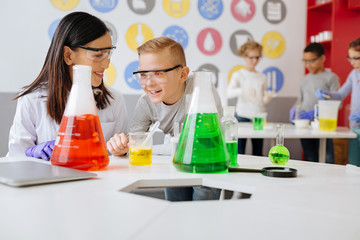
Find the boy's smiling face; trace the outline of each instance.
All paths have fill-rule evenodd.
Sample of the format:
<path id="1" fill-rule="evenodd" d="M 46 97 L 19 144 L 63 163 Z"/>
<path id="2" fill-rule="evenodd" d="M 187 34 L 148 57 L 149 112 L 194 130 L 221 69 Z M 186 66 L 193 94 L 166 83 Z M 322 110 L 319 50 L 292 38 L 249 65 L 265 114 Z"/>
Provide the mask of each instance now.
<path id="1" fill-rule="evenodd" d="M 184 82 L 185 82 L 189 72 L 189 68 L 185 66 L 183 67 L 179 67 L 167 72 L 147 73 L 143 73 L 147 78 L 145 82 L 141 82 L 141 87 L 150 98 L 151 102 L 155 104 L 162 102 L 168 105 L 171 105 L 177 102 L 181 97 L 183 93 L 184 87 Z M 139 71 L 162 70 L 169 69 L 174 67 L 180 64 L 175 59 L 170 53 L 168 49 L 163 50 L 155 53 L 146 53 L 139 56 Z"/>

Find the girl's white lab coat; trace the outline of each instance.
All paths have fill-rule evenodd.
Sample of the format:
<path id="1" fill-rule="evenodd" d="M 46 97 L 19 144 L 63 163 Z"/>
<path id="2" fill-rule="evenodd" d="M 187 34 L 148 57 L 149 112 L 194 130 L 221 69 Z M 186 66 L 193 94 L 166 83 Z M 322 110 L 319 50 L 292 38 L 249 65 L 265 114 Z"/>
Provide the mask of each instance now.
<path id="1" fill-rule="evenodd" d="M 9 141 L 9 149 L 8 156 L 25 156 L 25 149 L 46 141 L 55 140 L 59 129 L 59 125 L 47 115 L 46 101 L 47 93 L 46 89 L 39 89 L 18 99 L 17 107 L 12 127 L 10 128 Z M 99 119 L 102 128 L 105 141 L 106 143 L 115 133 L 128 132 L 128 117 L 124 99 L 121 93 L 114 89 L 107 87 L 107 88 L 115 99 L 110 99 L 110 104 L 104 109 L 98 110 Z"/>

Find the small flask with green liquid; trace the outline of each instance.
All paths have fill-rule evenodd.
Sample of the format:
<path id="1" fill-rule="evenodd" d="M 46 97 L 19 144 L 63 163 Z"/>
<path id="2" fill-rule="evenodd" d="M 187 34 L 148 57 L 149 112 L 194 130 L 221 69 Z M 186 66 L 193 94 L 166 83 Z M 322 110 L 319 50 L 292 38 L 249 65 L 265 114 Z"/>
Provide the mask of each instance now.
<path id="1" fill-rule="evenodd" d="M 227 150 L 230 156 L 230 161 L 231 167 L 235 167 L 238 166 L 237 160 L 238 152 L 238 122 L 236 118 L 234 116 L 235 111 L 235 107 L 233 106 L 225 106 L 223 107 L 224 115 L 221 120 L 221 125 L 223 134 L 225 139 Z"/>
<path id="2" fill-rule="evenodd" d="M 284 145 L 284 125 L 282 124 L 278 124 L 277 127 L 276 142 L 276 146 L 274 146 L 270 149 L 269 154 L 269 158 L 273 164 L 281 165 L 285 165 L 288 161 L 290 156 L 290 154 L 288 150 Z"/>

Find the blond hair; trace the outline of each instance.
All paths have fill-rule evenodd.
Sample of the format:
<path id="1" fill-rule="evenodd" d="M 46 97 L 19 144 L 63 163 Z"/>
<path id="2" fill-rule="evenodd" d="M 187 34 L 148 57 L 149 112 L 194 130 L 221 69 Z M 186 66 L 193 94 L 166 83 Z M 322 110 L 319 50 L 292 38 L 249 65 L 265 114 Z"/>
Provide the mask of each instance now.
<path id="1" fill-rule="evenodd" d="M 170 55 L 171 55 L 174 62 L 174 64 L 180 64 L 184 66 L 186 66 L 186 60 L 184 51 L 182 45 L 170 38 L 166 37 L 159 37 L 148 41 L 143 44 L 137 48 L 138 54 L 139 56 L 143 54 L 154 53 L 156 53 L 169 49 Z"/>
<path id="2" fill-rule="evenodd" d="M 246 57 L 249 50 L 257 50 L 259 51 L 261 56 L 262 56 L 262 45 L 254 41 L 248 41 L 242 45 L 237 51 L 237 54 L 242 57 Z"/>

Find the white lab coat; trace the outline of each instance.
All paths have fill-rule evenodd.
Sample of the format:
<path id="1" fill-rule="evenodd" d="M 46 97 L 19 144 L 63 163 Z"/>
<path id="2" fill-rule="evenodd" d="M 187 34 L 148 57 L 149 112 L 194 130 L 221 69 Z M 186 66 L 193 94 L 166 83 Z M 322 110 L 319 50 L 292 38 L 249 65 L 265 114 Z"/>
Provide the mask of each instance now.
<path id="1" fill-rule="evenodd" d="M 18 99 L 17 107 L 12 126 L 10 129 L 9 140 L 9 149 L 8 156 L 25 156 L 25 149 L 46 141 L 55 140 L 60 126 L 51 118 L 47 114 L 46 100 L 47 92 L 45 89 L 41 89 L 26 95 Z M 104 109 L 98 110 L 99 119 L 102 128 L 105 141 L 106 143 L 115 133 L 128 132 L 128 116 L 124 99 L 121 93 L 114 89 L 107 87 L 115 99 L 110 99 L 110 104 Z"/>

